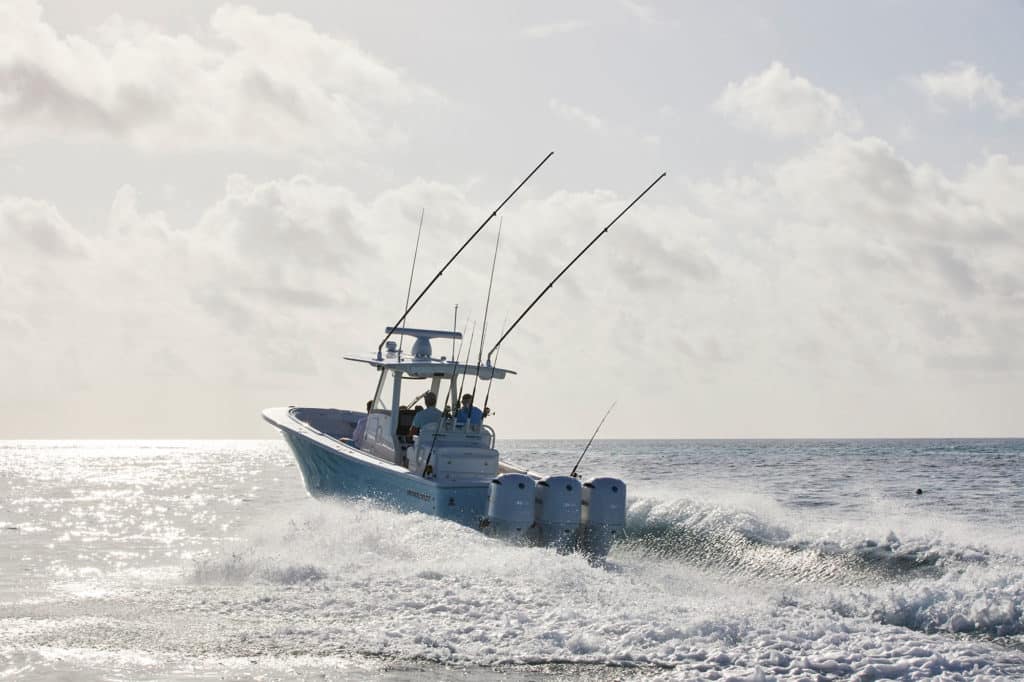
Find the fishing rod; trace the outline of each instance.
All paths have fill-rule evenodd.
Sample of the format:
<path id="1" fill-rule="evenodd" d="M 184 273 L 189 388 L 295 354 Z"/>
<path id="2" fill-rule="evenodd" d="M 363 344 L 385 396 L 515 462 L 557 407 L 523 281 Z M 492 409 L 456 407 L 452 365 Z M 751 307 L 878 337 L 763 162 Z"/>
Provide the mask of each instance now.
<path id="1" fill-rule="evenodd" d="M 617 401 L 616 400 L 609 408 L 599 423 L 572 470 L 570 474 L 571 477 L 577 477 L 577 471 L 579 466 L 593 441 L 601 427 L 615 406 Z"/>
<path id="2" fill-rule="evenodd" d="M 475 395 L 478 384 L 484 344 L 486 336 L 488 315 L 495 270 L 503 223 L 503 218 L 499 220 L 499 225 L 492 262 L 489 285 L 486 299 L 484 316 L 482 326 L 482 334 L 479 346 L 477 366 L 472 392 L 475 404 Z"/>
<path id="3" fill-rule="evenodd" d="M 490 221 L 519 190 L 540 168 L 553 155 L 553 151 L 547 155 L 492 212 L 484 221 L 467 239 L 436 274 L 416 298 L 411 305 L 409 305 L 395 324 L 391 326 L 378 348 L 377 356 L 378 360 L 382 359 L 382 350 L 385 344 L 395 330 L 403 324 L 407 316 L 444 272 L 447 268 Z"/>
<path id="4" fill-rule="evenodd" d="M 455 340 L 454 336 L 452 340 L 453 350 L 453 356 L 451 360 L 454 364 L 453 373 L 453 378 L 458 367 L 462 349 L 465 344 L 465 333 L 469 325 L 468 320 L 464 325 L 462 333 L 458 338 L 459 344 L 457 352 L 455 349 Z M 443 405 L 446 412 L 449 408 L 450 395 L 452 388 L 450 384 Z M 456 303 L 456 319 L 457 321 L 457 312 L 458 306 Z M 457 331 L 457 327 L 453 327 L 453 331 Z M 441 398 L 439 393 L 438 398 Z"/>
<path id="5" fill-rule="evenodd" d="M 405 307 L 408 308 L 409 301 L 418 252 L 422 230 L 425 211 L 425 206 L 421 210 L 421 215 L 419 221 L 419 225 L 416 242 L 414 249 L 414 255 L 410 272 L 409 283 L 407 289 L 407 295 L 405 301 Z M 401 358 L 405 335 L 400 336 L 398 356 Z"/>
<path id="6" fill-rule="evenodd" d="M 456 303 L 454 307 L 454 316 L 452 332 L 457 332 L 457 328 L 458 310 L 459 305 Z M 452 341 L 452 355 L 453 359 L 456 359 L 455 346 L 455 337 L 453 334 Z"/>
<path id="7" fill-rule="evenodd" d="M 491 356 L 503 341 L 542 297 L 549 291 L 562 275 L 571 268 L 574 263 L 629 210 L 661 180 L 668 174 L 663 172 L 642 192 L 631 202 L 580 251 L 555 277 L 540 293 L 520 315 L 511 326 L 502 336 L 488 354 L 487 359 L 487 366 L 491 364 Z"/>
<path id="8" fill-rule="evenodd" d="M 484 417 L 488 416 L 488 409 L 489 397 L 494 380 L 493 371 L 490 379 L 489 379 L 487 391 L 485 395 L 485 401 L 483 409 Z M 495 363 L 497 363 L 500 352 L 500 348 L 499 346 L 498 351 L 495 355 Z M 502 333 L 507 325 L 507 315 L 502 326 Z"/>
<path id="9" fill-rule="evenodd" d="M 453 398 L 453 414 L 457 411 L 461 395 L 464 388 L 466 374 L 468 371 L 469 363 L 475 332 L 476 324 L 474 322 L 469 341 L 466 358 L 463 367 L 463 376 L 458 389 L 458 393 Z M 453 381 L 458 372 L 458 364 L 453 375 Z"/>
<path id="10" fill-rule="evenodd" d="M 452 399 L 452 395 L 457 375 L 463 342 L 461 340 L 458 353 L 454 360 L 455 364 L 453 370 L 452 379 L 448 391 L 448 396 L 445 402 L 445 412 L 442 419 L 446 418 L 454 414 L 454 410 L 449 414 L 448 400 Z M 426 459 L 424 463 L 423 476 L 425 479 L 430 472 L 430 462 L 435 444 L 442 424 L 439 421 L 436 425 L 430 448 Z M 469 345 L 467 349 L 466 361 L 468 366 L 468 360 L 471 353 L 472 337 L 475 332 L 475 324 L 474 322 Z"/>

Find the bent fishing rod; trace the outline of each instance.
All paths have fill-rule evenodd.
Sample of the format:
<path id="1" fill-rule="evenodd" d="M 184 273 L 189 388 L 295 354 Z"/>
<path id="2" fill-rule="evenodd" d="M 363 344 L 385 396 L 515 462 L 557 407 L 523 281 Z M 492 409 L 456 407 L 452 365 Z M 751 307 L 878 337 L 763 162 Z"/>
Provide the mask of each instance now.
<path id="1" fill-rule="evenodd" d="M 485 400 L 483 408 L 484 417 L 488 416 L 488 408 L 490 392 L 494 382 L 493 370 L 491 376 L 488 382 L 488 388 L 485 396 Z M 502 334 L 507 324 L 507 315 L 500 330 Z M 497 363 L 500 352 L 500 346 L 495 354 L 495 363 Z M 478 374 L 479 372 L 479 363 L 478 365 Z M 474 402 L 475 400 L 475 394 L 474 396 Z"/>
<path id="2" fill-rule="evenodd" d="M 487 366 L 491 366 L 491 356 L 509 334 L 539 301 L 553 286 L 576 262 L 597 241 L 627 212 L 637 203 L 659 182 L 668 174 L 664 172 L 635 198 L 577 254 L 554 278 L 527 307 L 504 333 L 487 355 Z"/>
<path id="3" fill-rule="evenodd" d="M 397 328 L 401 327 L 407 316 L 451 264 L 490 221 L 519 190 L 548 160 L 555 153 L 551 151 L 544 158 L 491 213 L 467 239 L 436 274 L 410 305 L 406 309 L 396 323 L 390 327 L 386 335 L 379 345 L 377 355 L 378 360 L 382 359 L 382 350 L 387 341 Z"/>
<path id="4" fill-rule="evenodd" d="M 617 401 L 611 405 L 598 425 L 577 461 L 570 474 L 570 477 L 577 478 L 577 471 L 579 466 L 601 427 L 615 406 Z"/>
<path id="5" fill-rule="evenodd" d="M 503 224 L 503 218 L 499 222 L 499 226 L 496 239 L 491 271 L 485 306 L 484 315 L 482 326 L 482 333 L 479 345 L 478 357 L 476 365 L 476 373 L 473 386 L 471 393 L 473 397 L 473 403 L 475 406 L 475 394 L 477 389 L 482 361 L 482 356 L 484 345 L 486 338 L 488 316 L 497 258 Z"/>
<path id="6" fill-rule="evenodd" d="M 452 331 L 457 332 L 458 311 L 459 305 L 457 302 L 454 306 L 454 317 Z M 455 338 L 453 335 L 452 342 L 452 355 L 453 359 L 457 359 L 455 348 Z"/>

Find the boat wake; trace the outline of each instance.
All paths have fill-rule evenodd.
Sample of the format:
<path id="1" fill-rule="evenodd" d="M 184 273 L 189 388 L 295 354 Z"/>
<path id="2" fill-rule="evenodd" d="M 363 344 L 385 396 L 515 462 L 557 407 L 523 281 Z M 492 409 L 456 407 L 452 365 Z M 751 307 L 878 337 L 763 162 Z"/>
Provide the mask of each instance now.
<path id="1" fill-rule="evenodd" d="M 1024 549 L 1012 514 L 972 514 L 969 500 L 951 508 L 926 500 L 877 495 L 867 485 L 846 491 L 833 505 L 811 509 L 795 503 L 792 494 L 778 502 L 753 484 L 710 478 L 677 490 L 634 486 L 627 510 L 627 536 L 598 567 L 579 554 L 562 555 L 549 548 L 504 544 L 465 526 L 421 513 L 401 513 L 364 501 L 331 502 L 311 499 L 281 471 L 292 466 L 282 451 L 264 475 L 244 478 L 268 452 L 232 445 L 220 459 L 196 446 L 171 459 L 159 451 L 134 472 L 123 470 L 130 457 L 115 452 L 105 472 L 88 463 L 98 481 L 77 500 L 70 492 L 82 477 L 80 464 L 44 496 L 24 518 L 9 517 L 5 540 L 20 555 L 40 557 L 27 593 L 20 564 L 11 570 L 0 608 L 0 673 L 14 676 L 155 679 L 185 676 L 247 678 L 255 673 L 282 679 L 508 679 L 735 679 L 1024 679 Z M 51 461 L 38 466 L 40 481 L 52 475 Z M 208 463 L 218 475 L 198 475 Z M 138 493 L 139 480 L 154 490 Z M 220 486 L 232 480 L 229 496 Z"/>
<path id="2" fill-rule="evenodd" d="M 952 562 L 986 562 L 986 555 L 974 549 L 941 547 L 932 541 L 902 540 L 891 530 L 884 538 L 861 537 L 844 541 L 826 537 L 801 538 L 783 526 L 770 524 L 750 512 L 691 500 L 660 501 L 655 499 L 633 499 L 629 507 L 625 540 L 621 544 L 622 551 L 660 560 L 676 560 L 726 573 L 783 579 L 794 582 L 816 581 L 855 585 L 879 580 L 904 581 L 920 578 L 934 578 L 942 575 Z"/>
<path id="3" fill-rule="evenodd" d="M 733 580 L 764 580 L 801 589 L 792 589 L 793 603 L 810 603 L 846 617 L 858 617 L 928 633 L 945 632 L 989 638 L 1013 638 L 1024 635 L 1024 569 L 1019 555 L 1007 550 L 997 537 L 991 547 L 979 540 L 966 544 L 938 533 L 899 536 L 893 529 L 877 538 L 855 528 L 830 529 L 809 534 L 807 530 L 796 531 L 768 521 L 747 510 L 692 500 L 663 501 L 650 498 L 631 499 L 627 519 L 627 536 L 620 546 L 621 556 L 632 556 L 652 561 L 684 563 Z M 1024 641 L 1013 641 L 1014 646 L 1024 645 Z"/>
<path id="4" fill-rule="evenodd" d="M 628 542 L 613 549 L 606 566 L 593 566 L 583 555 L 560 555 L 551 549 L 506 545 L 464 526 L 421 514 L 398 513 L 367 502 L 293 501 L 250 521 L 237 537 L 190 560 L 177 580 L 160 579 L 142 587 L 134 575 L 112 596 L 52 601 L 36 630 L 2 631 L 29 647 L 57 646 L 63 651 L 102 651 L 109 641 L 136 642 L 153 661 L 174 661 L 182 650 L 205 657 L 211 667 L 259 658 L 312 676 L 353 661 L 370 669 L 440 670 L 450 666 L 484 672 L 494 668 L 532 679 L 580 677 L 691 679 L 712 676 L 752 680 L 792 676 L 928 677 L 978 673 L 1018 679 L 1024 672 L 1022 604 L 1024 573 L 1015 557 L 982 545 L 973 549 L 949 539 L 879 541 L 878 548 L 795 525 L 775 515 L 697 501 L 640 498 L 630 503 Z M 23 605 L 25 617 L 39 607 Z"/>
<path id="5" fill-rule="evenodd" d="M 991 660 L 992 652 L 972 649 L 994 639 L 1009 662 L 1024 667 L 1018 648 L 1024 640 L 1024 571 L 1016 557 L 981 544 L 963 544 L 940 536 L 899 538 L 899 528 L 875 540 L 849 528 L 845 535 L 794 528 L 747 510 L 691 500 L 642 498 L 630 502 L 627 540 L 613 550 L 606 567 L 594 567 L 579 555 L 563 556 L 549 549 L 508 546 L 461 526 L 419 514 L 398 514 L 370 504 L 313 504 L 284 522 L 267 524 L 223 553 L 197 561 L 187 578 L 198 586 L 277 590 L 281 600 L 268 603 L 265 610 L 284 609 L 285 620 L 298 613 L 332 632 L 344 621 L 366 625 L 343 636 L 357 654 L 456 665 L 522 665 L 593 664 L 696 671 L 733 668 L 751 660 L 779 675 L 805 671 L 853 673 L 869 665 L 865 651 L 885 651 L 901 675 L 968 670 Z M 828 649 L 835 667 L 791 658 L 789 650 Z M 847 643 L 839 649 L 825 645 L 838 637 Z M 953 635 L 952 639 L 932 639 L 935 634 Z"/>

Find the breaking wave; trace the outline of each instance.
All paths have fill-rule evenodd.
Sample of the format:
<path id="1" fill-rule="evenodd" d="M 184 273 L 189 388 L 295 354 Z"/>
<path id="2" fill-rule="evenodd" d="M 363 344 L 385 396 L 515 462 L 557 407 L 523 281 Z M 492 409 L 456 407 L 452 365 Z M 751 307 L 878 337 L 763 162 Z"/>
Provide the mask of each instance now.
<path id="1" fill-rule="evenodd" d="M 655 499 L 633 499 L 628 507 L 626 537 L 621 547 L 626 551 L 657 559 L 672 559 L 725 572 L 801 582 L 817 581 L 853 584 L 880 579 L 903 581 L 924 577 L 936 577 L 944 573 L 950 560 L 986 562 L 986 555 L 973 549 L 941 548 L 931 541 L 914 540 L 904 541 L 891 531 L 883 538 L 862 537 L 844 540 L 799 537 L 785 527 L 759 518 L 749 511 L 689 500 L 662 501 Z"/>
<path id="2" fill-rule="evenodd" d="M 783 471 L 771 488 L 755 477 L 723 479 L 713 456 L 703 460 L 714 475 L 685 481 L 644 472 L 628 504 L 627 536 L 598 567 L 581 556 L 503 544 L 467 528 L 419 514 L 397 513 L 363 501 L 323 502 L 308 499 L 299 481 L 281 474 L 291 455 L 235 446 L 220 450 L 195 446 L 170 458 L 158 449 L 136 468 L 133 450 L 98 455 L 108 468 L 88 462 L 93 480 L 85 485 L 80 462 L 43 494 L 20 498 L 33 514 L 10 519 L 5 541 L 36 558 L 31 592 L 25 592 L 20 562 L 0 605 L 0 674 L 90 672 L 91 678 L 162 679 L 183 675 L 245 679 L 256 669 L 268 677 L 358 679 L 397 670 L 393 679 L 473 678 L 582 679 L 876 679 L 882 677 L 1024 679 L 1024 555 L 1014 497 L 990 514 L 983 505 L 1000 502 L 966 469 L 944 499 L 893 496 L 879 477 L 821 493 L 831 504 L 810 508 L 796 491 L 811 478 L 791 481 Z M 31 451 L 11 470 L 49 482 L 57 463 L 76 461 L 59 453 L 44 461 Z"/>
<path id="3" fill-rule="evenodd" d="M 580 556 L 559 556 L 550 550 L 507 546 L 466 528 L 423 515 L 394 513 L 365 502 L 315 503 L 285 522 L 266 525 L 221 554 L 197 561 L 188 578 L 198 585 L 262 583 L 296 587 L 310 585 L 350 604 L 343 614 L 388 629 L 399 623 L 415 636 L 363 645 L 358 652 L 445 663 L 502 664 L 577 663 L 676 666 L 696 655 L 693 642 L 737 639 L 742 644 L 751 621 L 770 621 L 772 616 L 749 605 L 753 594 L 772 611 L 808 619 L 827 630 L 837 621 L 870 623 L 928 634 L 944 632 L 980 638 L 1014 638 L 1024 634 L 1024 574 L 1009 557 L 984 547 L 960 545 L 940 537 L 900 539 L 894 531 L 874 540 L 852 530 L 846 539 L 794 530 L 748 510 L 698 501 L 640 498 L 629 501 L 626 540 L 616 547 L 605 567 L 593 567 Z"/>

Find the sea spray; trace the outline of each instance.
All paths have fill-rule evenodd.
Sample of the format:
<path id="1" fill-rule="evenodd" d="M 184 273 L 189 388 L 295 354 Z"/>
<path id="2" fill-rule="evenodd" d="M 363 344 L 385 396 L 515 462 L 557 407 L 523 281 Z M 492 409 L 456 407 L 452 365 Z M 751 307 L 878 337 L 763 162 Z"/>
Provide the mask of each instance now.
<path id="1" fill-rule="evenodd" d="M 594 465 L 614 464 L 631 484 L 629 541 L 613 550 L 604 566 L 593 566 L 582 556 L 499 543 L 473 530 L 423 515 L 398 513 L 369 501 L 318 501 L 306 496 L 285 448 L 274 442 L 141 444 L 7 445 L 0 463 L 4 521 L 22 530 L 1 536 L 11 552 L 0 556 L 0 673 L 87 679 L 252 676 L 356 680 L 397 670 L 398 678 L 427 679 L 446 674 L 547 679 L 855 678 L 1024 677 L 1021 612 L 1024 553 L 1015 510 L 1023 502 L 1018 471 L 1001 459 L 994 470 L 1010 483 L 995 500 L 972 479 L 992 454 L 979 447 L 945 451 L 916 444 L 767 442 L 744 444 L 658 441 L 594 445 Z M 916 466 L 923 454 L 943 465 L 944 485 L 927 482 L 926 503 L 890 482 Z M 578 458 L 578 445 L 540 442 L 522 445 L 523 463 L 543 471 Z"/>

